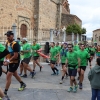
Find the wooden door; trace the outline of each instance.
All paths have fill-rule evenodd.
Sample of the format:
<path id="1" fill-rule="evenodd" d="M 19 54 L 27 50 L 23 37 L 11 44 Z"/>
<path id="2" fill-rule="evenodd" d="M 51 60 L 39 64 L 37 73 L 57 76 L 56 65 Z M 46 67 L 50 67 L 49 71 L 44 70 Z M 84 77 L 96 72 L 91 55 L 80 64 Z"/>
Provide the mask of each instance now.
<path id="1" fill-rule="evenodd" d="M 24 24 L 22 24 L 20 30 L 20 34 L 22 38 L 27 36 L 27 26 Z"/>

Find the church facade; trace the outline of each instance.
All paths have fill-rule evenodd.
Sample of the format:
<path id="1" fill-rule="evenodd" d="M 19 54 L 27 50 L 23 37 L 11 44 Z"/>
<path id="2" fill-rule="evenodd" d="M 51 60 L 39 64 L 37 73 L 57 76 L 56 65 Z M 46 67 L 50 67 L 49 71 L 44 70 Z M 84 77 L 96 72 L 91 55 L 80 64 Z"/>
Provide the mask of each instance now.
<path id="1" fill-rule="evenodd" d="M 5 34 L 8 30 L 12 30 L 12 25 L 15 24 L 16 24 L 16 29 L 17 37 L 23 38 L 21 37 L 27 37 L 30 41 L 34 39 L 37 39 L 39 41 L 45 41 L 49 40 L 50 36 L 50 29 L 59 30 L 61 30 L 64 26 L 67 27 L 68 25 L 69 24 L 76 23 L 80 25 L 80 26 L 82 25 L 82 21 L 75 15 L 70 14 L 70 10 L 68 1 L 66 0 L 0 0 L 0 40 L 5 40 L 4 32 Z"/>

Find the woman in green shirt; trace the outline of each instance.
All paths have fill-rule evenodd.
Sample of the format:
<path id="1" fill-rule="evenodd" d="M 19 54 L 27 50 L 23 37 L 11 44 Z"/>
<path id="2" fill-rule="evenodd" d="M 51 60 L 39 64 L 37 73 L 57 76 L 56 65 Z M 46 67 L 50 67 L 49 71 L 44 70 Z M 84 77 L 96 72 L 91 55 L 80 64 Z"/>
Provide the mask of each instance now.
<path id="1" fill-rule="evenodd" d="M 50 53 L 50 65 L 53 72 L 54 73 L 50 75 L 56 75 L 57 74 L 58 75 L 59 74 L 59 70 L 55 67 L 55 63 L 56 65 L 58 54 L 59 56 L 58 50 L 55 46 L 55 44 L 56 43 L 52 42 L 51 42 L 50 46 L 51 44 Z"/>
<path id="2" fill-rule="evenodd" d="M 36 63 L 40 68 L 40 72 L 42 70 L 43 66 L 41 66 L 38 60 L 39 60 L 39 53 L 38 55 L 37 51 L 41 52 L 42 50 L 40 45 L 36 43 L 38 41 L 34 40 L 33 43 L 32 48 L 31 46 L 32 51 L 33 61 L 33 70 L 35 73 Z"/>

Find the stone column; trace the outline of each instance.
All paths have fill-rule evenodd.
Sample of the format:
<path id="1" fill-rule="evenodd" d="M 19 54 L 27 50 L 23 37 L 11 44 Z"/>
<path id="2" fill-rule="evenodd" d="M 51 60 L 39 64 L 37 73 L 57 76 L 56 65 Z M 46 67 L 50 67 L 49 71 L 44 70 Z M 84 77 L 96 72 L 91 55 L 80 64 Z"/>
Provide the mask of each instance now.
<path id="1" fill-rule="evenodd" d="M 66 42 L 66 31 L 64 29 L 64 31 L 63 34 L 64 32 L 63 37 L 63 42 Z"/>
<path id="2" fill-rule="evenodd" d="M 79 34 L 77 32 L 77 44 L 79 41 Z"/>
<path id="3" fill-rule="evenodd" d="M 72 42 L 74 45 L 74 33 L 72 33 Z"/>
<path id="4" fill-rule="evenodd" d="M 50 29 L 50 42 L 53 42 L 53 29 Z"/>
<path id="5" fill-rule="evenodd" d="M 14 36 L 15 42 L 17 39 L 17 34 L 16 30 L 17 32 L 16 28 L 17 28 L 16 24 L 13 24 L 12 28 L 13 34 L 14 32 Z"/>

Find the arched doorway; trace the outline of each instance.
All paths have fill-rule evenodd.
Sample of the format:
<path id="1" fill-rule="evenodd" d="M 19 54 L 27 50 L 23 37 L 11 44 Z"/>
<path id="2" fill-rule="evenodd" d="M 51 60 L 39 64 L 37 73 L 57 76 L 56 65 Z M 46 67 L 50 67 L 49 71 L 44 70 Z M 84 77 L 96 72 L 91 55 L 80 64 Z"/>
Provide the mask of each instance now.
<path id="1" fill-rule="evenodd" d="M 27 36 L 27 26 L 24 24 L 22 24 L 20 28 L 20 34 L 22 38 Z"/>

